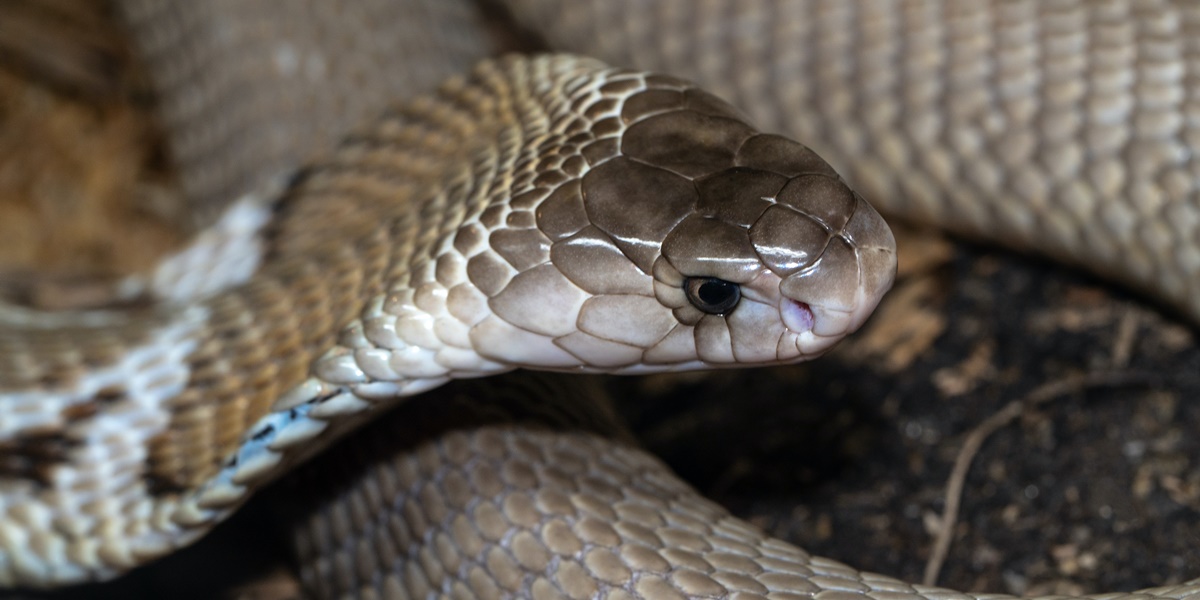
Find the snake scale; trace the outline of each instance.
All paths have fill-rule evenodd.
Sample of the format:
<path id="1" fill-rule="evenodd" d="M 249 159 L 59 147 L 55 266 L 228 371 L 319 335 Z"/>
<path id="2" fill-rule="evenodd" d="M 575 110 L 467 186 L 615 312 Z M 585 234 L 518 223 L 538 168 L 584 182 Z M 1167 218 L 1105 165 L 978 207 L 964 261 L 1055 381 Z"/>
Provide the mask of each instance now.
<path id="1" fill-rule="evenodd" d="M 1200 7 L 1184 1 L 707 1 L 506 2 L 502 9 L 549 47 L 579 54 L 501 58 L 470 67 L 499 43 L 474 4 L 449 0 L 322 2 L 124 0 L 118 6 L 153 75 L 181 184 L 206 232 L 155 271 L 124 283 L 129 304 L 56 314 L 13 306 L 0 310 L 0 572 L 5 587 L 50 587 L 109 578 L 197 539 L 265 483 L 394 403 L 401 410 L 361 432 L 362 445 L 325 461 L 364 468 L 335 467 L 295 534 L 304 579 L 316 594 L 331 597 L 394 597 L 943 599 L 973 596 L 863 573 L 767 537 L 699 496 L 627 440 L 583 378 L 481 379 L 438 396 L 440 384 L 519 368 L 624 373 L 793 362 L 814 357 L 861 324 L 893 280 L 894 240 L 880 217 L 837 173 L 885 212 L 937 222 L 955 232 L 1047 254 L 1153 293 L 1194 321 L 1200 320 L 1200 162 Z M 1199 582 L 1107 598 L 1197 598 Z"/>

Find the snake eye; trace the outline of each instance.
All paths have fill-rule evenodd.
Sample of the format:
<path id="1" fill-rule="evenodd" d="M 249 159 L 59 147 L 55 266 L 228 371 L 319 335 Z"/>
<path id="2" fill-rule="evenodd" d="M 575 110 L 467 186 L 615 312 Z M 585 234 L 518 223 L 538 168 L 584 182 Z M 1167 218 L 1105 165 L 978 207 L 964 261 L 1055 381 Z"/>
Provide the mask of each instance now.
<path id="1" fill-rule="evenodd" d="M 740 299 L 740 285 L 713 277 L 692 277 L 684 280 L 684 290 L 689 301 L 698 309 L 708 314 L 723 315 L 732 310 L 738 303 Z"/>

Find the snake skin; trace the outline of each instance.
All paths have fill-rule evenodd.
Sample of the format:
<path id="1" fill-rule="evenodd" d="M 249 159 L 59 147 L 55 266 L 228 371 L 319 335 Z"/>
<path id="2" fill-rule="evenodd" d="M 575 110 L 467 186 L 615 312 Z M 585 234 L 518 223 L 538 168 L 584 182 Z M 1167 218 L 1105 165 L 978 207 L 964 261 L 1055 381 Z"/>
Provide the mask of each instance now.
<path id="1" fill-rule="evenodd" d="M 893 281 L 896 243 L 882 218 L 808 148 L 779 136 L 758 133 L 729 105 L 681 79 L 610 68 L 597 61 L 563 54 L 489 61 L 430 95 L 393 108 L 300 175 L 281 199 L 263 236 L 262 263 L 249 281 L 196 301 L 59 314 L 9 310 L 1 333 L 4 433 L 11 442 L 2 504 L 12 535 L 4 543 L 8 584 L 45 585 L 107 577 L 187 543 L 221 520 L 265 483 L 390 404 L 457 378 L 477 377 L 518 368 L 631 373 L 797 362 L 817 356 L 861 325 Z M 741 289 L 736 305 L 707 310 L 689 298 L 690 281 L 713 278 Z"/>
<path id="2" fill-rule="evenodd" d="M 362 128 L 332 154 L 327 148 L 342 131 L 494 50 L 467 2 L 360 2 L 354 11 L 329 11 L 329 3 L 179 3 L 131 0 L 121 7 L 155 74 L 183 183 L 202 225 L 245 212 L 267 226 L 261 256 L 225 281 L 194 284 L 201 303 L 60 315 L 0 310 L 0 389 L 3 454 L 0 571 L 6 584 L 47 586 L 111 576 L 197 538 L 256 488 L 378 411 L 388 398 L 416 394 L 447 380 L 527 366 L 628 372 L 807 359 L 857 326 L 891 280 L 890 234 L 878 233 L 875 214 L 805 147 L 751 130 L 735 109 L 674 79 L 608 71 L 599 64 L 566 58 L 497 63 Z M 557 47 L 695 79 L 745 109 L 767 131 L 781 129 L 813 146 L 886 209 L 1058 256 L 1149 290 L 1196 319 L 1200 229 L 1189 146 L 1195 147 L 1189 32 L 1200 31 L 1197 10 L 1184 3 L 913 3 L 884 10 L 883 3 L 514 3 L 515 17 Z M 505 387 L 479 384 L 471 394 L 421 409 L 398 450 L 375 440 L 380 457 L 370 476 L 332 486 L 335 498 L 308 518 L 297 543 L 313 588 L 326 596 L 603 597 L 971 597 L 865 574 L 769 539 L 696 495 L 653 459 L 590 419 L 529 426 L 503 418 L 471 420 L 505 404 Z M 736 279 L 752 257 L 777 279 L 775 294 L 812 308 L 824 338 L 785 355 L 770 334 L 737 336 L 737 327 L 778 327 L 779 316 L 691 337 L 695 346 L 655 345 L 668 323 L 711 323 L 681 297 L 683 273 L 739 254 L 719 275 Z M 831 296 L 810 297 L 782 285 L 810 251 L 832 240 L 848 249 L 825 276 Z M 675 198 L 693 183 L 699 198 L 667 221 L 617 202 L 633 190 Z M 267 216 L 252 209 L 296 163 L 320 158 Z M 580 384 L 517 385 L 518 397 L 554 401 L 594 394 Z M 727 226 L 688 226 L 688 210 L 706 206 L 706 194 L 747 194 L 727 209 L 706 208 Z M 555 93 L 573 88 L 583 123 L 545 113 L 544 80 Z M 500 319 L 482 343 L 453 324 L 478 323 L 481 296 Z M 598 325 L 650 308 L 648 297 L 671 314 L 603 330 Z M 524 302 L 530 296 L 554 298 L 581 332 Z M 1195 598 L 1196 583 L 1119 596 Z M 178 274 L 151 279 L 146 294 L 173 300 Z M 546 261 L 606 265 L 561 276 L 536 267 Z M 561 130 L 590 137 L 557 136 L 565 151 L 527 142 Z M 413 79 L 393 64 L 402 56 L 426 67 Z M 580 87 L 565 84 L 581 72 L 605 74 Z M 753 207 L 761 188 L 783 208 Z M 611 120 L 622 106 L 643 106 L 641 115 Z M 480 114 L 514 126 L 488 130 Z M 604 137 L 623 139 L 620 158 Z M 476 300 L 455 288 L 471 281 Z"/>
<path id="3" fill-rule="evenodd" d="M 303 580 L 323 597 L 614 598 L 682 599 L 686 598 L 791 599 L 818 597 L 846 600 L 1001 599 L 1009 596 L 958 592 L 859 571 L 771 538 L 695 492 L 655 458 L 628 441 L 605 411 L 602 393 L 580 377 L 538 375 L 516 380 L 511 373 L 498 382 L 474 382 L 436 390 L 356 434 L 358 444 L 337 447 L 284 492 L 290 496 L 317 490 L 313 508 L 298 515 L 295 535 Z M 1111 599 L 1196 598 L 1200 587 L 1195 583 L 1100 596 Z"/>
<path id="4" fill-rule="evenodd" d="M 1196 322 L 1200 320 L 1200 182 L 1194 149 L 1200 145 L 1200 87 L 1198 80 L 1200 5 L 1184 0 L 957 1 L 862 2 L 753 0 L 734 3 L 643 2 L 638 0 L 576 4 L 533 0 L 511 0 L 515 12 L 555 47 L 692 79 L 750 113 L 762 127 L 787 133 L 815 149 L 885 214 L 939 224 L 964 235 L 1043 253 L 1154 294 Z M 686 40 L 660 33 L 664 31 L 687 31 Z"/>

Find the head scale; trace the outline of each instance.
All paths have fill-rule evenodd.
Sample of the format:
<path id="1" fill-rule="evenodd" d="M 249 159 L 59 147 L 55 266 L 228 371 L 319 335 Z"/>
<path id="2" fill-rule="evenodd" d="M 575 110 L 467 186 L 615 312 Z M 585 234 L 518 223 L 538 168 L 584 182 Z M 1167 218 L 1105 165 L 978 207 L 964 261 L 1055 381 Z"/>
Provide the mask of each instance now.
<path id="1" fill-rule="evenodd" d="M 846 185 L 829 165 L 806 147 L 782 137 L 758 132 L 731 106 L 681 80 L 636 74 L 611 75 L 605 83 L 578 89 L 574 102 L 595 137 L 560 153 L 582 157 L 578 174 L 565 177 L 534 207 L 534 222 L 549 248 L 548 261 L 533 260 L 508 281 L 487 296 L 496 318 L 543 339 L 537 350 L 521 353 L 508 347 L 492 357 L 522 366 L 640 372 L 711 366 L 787 363 L 816 357 L 864 322 L 893 281 L 896 266 L 895 239 L 878 213 Z M 476 346 L 486 357 L 489 348 L 512 342 L 512 336 L 474 335 Z M 491 232 L 493 245 L 517 234 L 502 227 Z"/>

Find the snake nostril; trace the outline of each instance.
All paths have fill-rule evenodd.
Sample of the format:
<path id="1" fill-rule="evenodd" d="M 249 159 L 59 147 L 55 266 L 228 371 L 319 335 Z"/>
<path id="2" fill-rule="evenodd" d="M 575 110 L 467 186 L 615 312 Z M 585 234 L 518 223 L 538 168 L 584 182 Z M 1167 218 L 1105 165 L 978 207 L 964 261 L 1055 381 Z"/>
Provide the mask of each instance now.
<path id="1" fill-rule="evenodd" d="M 810 306 L 806 303 L 793 300 L 785 300 L 781 306 L 781 315 L 786 327 L 794 332 L 799 333 L 810 331 L 814 328 L 815 322 L 815 318 Z"/>

